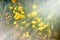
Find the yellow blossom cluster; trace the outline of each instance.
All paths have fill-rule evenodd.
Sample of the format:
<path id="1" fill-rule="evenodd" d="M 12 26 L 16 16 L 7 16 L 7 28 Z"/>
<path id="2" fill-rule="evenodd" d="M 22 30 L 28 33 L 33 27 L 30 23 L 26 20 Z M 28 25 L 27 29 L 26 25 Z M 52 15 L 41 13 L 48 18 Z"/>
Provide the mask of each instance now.
<path id="1" fill-rule="evenodd" d="M 11 0 L 12 3 L 15 3 L 17 1 L 15 0 Z"/>
<path id="2" fill-rule="evenodd" d="M 23 39 L 25 37 L 30 37 L 29 32 L 26 32 L 22 34 Z"/>
<path id="3" fill-rule="evenodd" d="M 14 18 L 18 20 L 19 19 L 25 18 L 24 11 L 23 11 L 23 7 L 22 6 L 19 6 L 14 8 L 13 13 L 14 13 Z M 17 12 L 16 10 L 18 10 Z M 17 9 L 18 8 L 18 9 Z"/>
<path id="4" fill-rule="evenodd" d="M 15 15 L 13 17 L 15 20 L 24 19 L 25 17 L 24 13 L 23 8 L 22 6 L 18 5 L 14 7 L 10 5 L 8 6 L 10 10 L 13 10 L 13 13 L 11 14 Z M 17 24 L 16 20 L 15 22 L 14 20 L 13 24 Z M 13 1 L 14 1 L 15 0 L 13 0 Z"/>
<path id="5" fill-rule="evenodd" d="M 37 13 L 36 11 L 32 11 L 32 12 L 28 14 L 28 17 L 34 17 L 38 14 Z"/>
<path id="6" fill-rule="evenodd" d="M 49 24 L 40 23 L 39 25 L 40 27 L 39 26 L 38 30 L 42 30 L 50 26 L 49 25 Z"/>
<path id="7" fill-rule="evenodd" d="M 46 28 L 49 27 L 49 23 L 45 24 L 42 20 L 41 18 L 37 17 L 35 16 L 37 16 L 37 12 L 35 10 L 33 11 L 27 15 L 27 17 L 28 15 L 27 20 L 21 21 L 21 24 L 25 26 L 26 27 L 30 27 L 34 28 L 39 27 L 36 29 L 41 31 Z M 23 14 L 25 14 L 23 10 L 23 7 L 21 6 L 14 6 L 16 7 L 9 6 L 10 9 L 13 9 L 13 14 L 14 14 L 13 18 L 16 20 L 23 19 L 25 18 L 25 15 Z M 26 33 L 23 33 L 22 37 L 23 35 L 23 39 L 25 37 L 29 37 L 29 32 L 24 32 Z M 29 18 L 33 18 L 35 20 L 32 20 L 29 22 L 26 21 L 28 20 L 29 21 Z M 32 9 L 36 9 L 36 5 L 31 6 L 34 8 Z M 17 21 L 14 21 L 13 24 L 17 24 Z M 18 28 L 21 30 L 24 28 L 22 27 Z M 50 33 L 50 29 L 46 30 Z M 32 26 L 30 26 L 31 24 L 32 22 Z M 17 10 L 17 11 L 16 12 L 16 10 Z M 7 15 L 7 14 L 6 13 L 6 15 Z M 40 34 L 41 34 L 41 33 L 40 32 Z"/>

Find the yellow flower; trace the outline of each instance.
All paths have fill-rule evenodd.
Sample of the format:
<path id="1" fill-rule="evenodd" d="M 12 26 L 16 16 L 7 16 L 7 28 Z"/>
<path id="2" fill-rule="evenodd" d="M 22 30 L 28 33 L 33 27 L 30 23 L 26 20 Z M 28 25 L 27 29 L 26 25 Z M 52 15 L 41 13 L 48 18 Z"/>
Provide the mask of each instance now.
<path id="1" fill-rule="evenodd" d="M 45 23 L 44 26 L 45 27 L 47 27 Z"/>
<path id="2" fill-rule="evenodd" d="M 14 9 L 13 13 L 16 13 Z"/>
<path id="3" fill-rule="evenodd" d="M 47 28 L 48 27 L 49 29 L 49 23 L 43 25 L 45 26 L 43 27 Z"/>
<path id="4" fill-rule="evenodd" d="M 26 32 L 26 37 L 29 37 L 29 32 Z"/>
<path id="5" fill-rule="evenodd" d="M 20 23 L 25 24 L 26 24 L 26 21 L 24 21 Z"/>
<path id="6" fill-rule="evenodd" d="M 36 27 L 34 26 L 36 25 L 32 25 L 32 28 Z"/>
<path id="7" fill-rule="evenodd" d="M 24 27 L 20 27 L 20 30 L 24 29 L 22 28 Z"/>
<path id="8" fill-rule="evenodd" d="M 45 24 L 42 22 L 37 25 L 39 26 L 43 26 Z"/>
<path id="9" fill-rule="evenodd" d="M 41 26 L 40 22 L 38 25 L 39 26 Z"/>
<path id="10" fill-rule="evenodd" d="M 13 4 L 14 2 L 15 4 L 16 0 L 11 0 Z"/>
<path id="11" fill-rule="evenodd" d="M 32 21 L 32 24 L 36 24 L 36 21 Z"/>
<path id="12" fill-rule="evenodd" d="M 16 11 L 14 18 L 16 19 L 20 19 L 21 14 L 20 14 L 17 12 Z"/>
<path id="13" fill-rule="evenodd" d="M 25 18 L 25 16 L 23 15 L 21 15 L 20 18 Z"/>
<path id="14" fill-rule="evenodd" d="M 17 7 L 14 7 L 14 11 L 17 10 Z"/>
<path id="15" fill-rule="evenodd" d="M 21 14 L 24 14 L 24 11 L 21 11 Z"/>
<path id="16" fill-rule="evenodd" d="M 41 27 L 37 30 L 43 30 L 44 28 L 45 27 Z"/>
<path id="17" fill-rule="evenodd" d="M 32 17 L 35 17 L 37 14 L 36 10 L 35 12 L 34 10 L 31 14 Z"/>
<path id="18" fill-rule="evenodd" d="M 8 3 L 8 8 L 11 9 L 13 8 L 10 3 L 9 5 Z"/>
<path id="19" fill-rule="evenodd" d="M 15 12 L 14 15 L 16 16 L 20 13 L 13 11 Z"/>
<path id="20" fill-rule="evenodd" d="M 34 4 L 32 6 L 33 9 L 36 9 L 37 6 Z"/>
<path id="21" fill-rule="evenodd" d="M 25 18 L 25 16 L 20 14 L 21 13 L 16 12 L 14 18 L 16 19 Z"/>
<path id="22" fill-rule="evenodd" d="M 18 6 L 18 11 L 21 11 L 23 7 L 22 6 Z"/>
<path id="23" fill-rule="evenodd" d="M 10 10 L 11 9 L 14 7 L 10 6 Z"/>
<path id="24" fill-rule="evenodd" d="M 44 24 L 45 25 L 41 27 L 37 30 L 42 30 L 48 27 L 48 26 Z"/>
<path id="25" fill-rule="evenodd" d="M 13 24 L 17 24 L 16 20 L 15 22 L 14 20 Z"/>
<path id="26" fill-rule="evenodd" d="M 27 15 L 29 18 L 34 17 L 38 14 L 37 13 L 36 11 L 33 11 Z"/>
<path id="27" fill-rule="evenodd" d="M 40 18 L 36 18 L 37 22 L 40 22 L 42 20 Z"/>
<path id="28" fill-rule="evenodd" d="M 9 5 L 8 3 L 8 8 L 11 9 L 13 8 L 10 3 Z"/>

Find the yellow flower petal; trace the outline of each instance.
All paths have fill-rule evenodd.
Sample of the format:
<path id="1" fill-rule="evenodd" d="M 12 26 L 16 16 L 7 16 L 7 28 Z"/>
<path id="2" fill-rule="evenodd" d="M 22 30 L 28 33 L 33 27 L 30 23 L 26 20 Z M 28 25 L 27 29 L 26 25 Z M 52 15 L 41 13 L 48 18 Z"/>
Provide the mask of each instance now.
<path id="1" fill-rule="evenodd" d="M 17 10 L 17 7 L 14 7 L 14 10 Z"/>
<path id="2" fill-rule="evenodd" d="M 22 10 L 23 7 L 22 6 L 18 6 L 18 11 Z"/>
<path id="3" fill-rule="evenodd" d="M 21 15 L 20 18 L 25 18 L 25 16 L 23 15 Z"/>

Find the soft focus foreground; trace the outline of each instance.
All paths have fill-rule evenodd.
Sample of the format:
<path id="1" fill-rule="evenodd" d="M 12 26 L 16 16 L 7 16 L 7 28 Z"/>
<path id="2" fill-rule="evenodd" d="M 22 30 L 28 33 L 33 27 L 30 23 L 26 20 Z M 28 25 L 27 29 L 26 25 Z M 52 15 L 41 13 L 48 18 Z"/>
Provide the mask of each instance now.
<path id="1" fill-rule="evenodd" d="M 60 11 L 58 10 L 60 10 L 59 6 L 60 8 L 60 0 L 0 0 L 0 40 L 60 40 L 60 31 L 59 33 L 60 27 L 59 28 L 60 24 L 60 15 L 59 17 L 60 13 L 59 15 Z"/>

